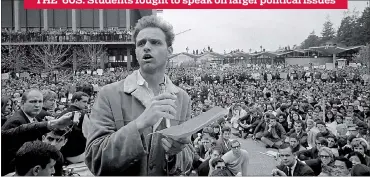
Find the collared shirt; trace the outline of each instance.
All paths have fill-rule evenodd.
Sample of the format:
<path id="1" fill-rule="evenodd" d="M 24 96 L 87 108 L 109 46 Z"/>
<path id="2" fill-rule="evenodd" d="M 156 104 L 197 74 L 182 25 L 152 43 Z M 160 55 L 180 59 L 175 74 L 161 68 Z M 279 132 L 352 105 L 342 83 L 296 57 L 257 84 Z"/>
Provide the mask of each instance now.
<path id="1" fill-rule="evenodd" d="M 23 112 L 29 120 L 30 122 L 31 123 L 36 122 L 38 121 L 34 118 L 33 118 L 27 114 L 27 113 L 23 111 L 23 108 L 22 110 Z"/>
<path id="2" fill-rule="evenodd" d="M 294 177 L 294 172 L 297 162 L 297 160 L 295 160 L 295 162 L 292 167 L 287 166 L 289 172 L 290 169 L 292 171 L 290 172 L 292 177 L 293 175 Z M 288 174 L 287 173 L 287 175 L 288 175 Z"/>
<path id="3" fill-rule="evenodd" d="M 138 78 L 137 83 L 137 84 L 145 89 L 148 93 L 150 97 L 149 99 L 152 99 L 155 95 L 152 89 L 150 89 L 148 83 L 143 77 L 141 74 L 140 70 L 136 73 L 138 73 L 137 78 Z M 153 127 L 153 131 L 154 133 L 157 129 L 160 123 L 162 122 L 163 118 L 161 118 Z M 166 126 L 167 128 L 171 126 L 170 124 L 170 120 L 168 119 L 166 119 Z M 167 82 L 166 77 L 164 77 L 164 81 L 165 87 L 167 87 L 166 82 Z"/>

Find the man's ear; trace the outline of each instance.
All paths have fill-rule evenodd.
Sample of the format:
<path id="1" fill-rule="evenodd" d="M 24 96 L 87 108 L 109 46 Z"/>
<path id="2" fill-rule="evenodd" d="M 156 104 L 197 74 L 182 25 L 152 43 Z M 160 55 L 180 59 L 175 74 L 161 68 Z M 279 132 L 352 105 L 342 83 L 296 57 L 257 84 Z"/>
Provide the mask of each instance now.
<path id="1" fill-rule="evenodd" d="M 68 141 L 68 139 L 67 137 L 64 141 L 62 148 Z"/>
<path id="2" fill-rule="evenodd" d="M 44 141 L 46 137 L 45 135 L 42 135 L 42 141 Z"/>
<path id="3" fill-rule="evenodd" d="M 41 170 L 42 169 L 40 165 L 38 165 L 32 168 L 32 173 L 34 176 L 38 176 L 38 174 Z"/>

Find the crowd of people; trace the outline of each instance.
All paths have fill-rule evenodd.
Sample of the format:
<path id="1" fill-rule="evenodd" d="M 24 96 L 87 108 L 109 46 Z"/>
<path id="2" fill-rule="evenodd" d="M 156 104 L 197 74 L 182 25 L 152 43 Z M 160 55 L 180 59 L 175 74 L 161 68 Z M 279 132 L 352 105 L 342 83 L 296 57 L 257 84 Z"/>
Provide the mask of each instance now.
<path id="1" fill-rule="evenodd" d="M 305 69 L 297 66 L 278 66 L 267 69 L 263 66 L 252 65 L 248 70 L 243 66 L 233 66 L 229 68 L 167 68 L 167 74 L 175 84 L 187 91 L 192 100 L 192 117 L 197 116 L 215 106 L 220 106 L 229 110 L 229 114 L 225 117 L 203 129 L 193 136 L 194 160 L 192 166 L 180 172 L 187 175 L 196 174 L 201 176 L 216 175 L 247 175 L 248 158 L 248 152 L 240 148 L 240 140 L 230 140 L 232 129 L 239 133 L 233 133 L 236 137 L 244 139 L 251 138 L 265 143 L 267 148 L 274 148 L 289 154 L 281 157 L 281 163 L 294 163 L 292 159 L 295 153 L 299 163 L 303 162 L 311 168 L 315 175 L 349 175 L 355 164 L 363 164 L 355 169 L 368 170 L 366 166 L 370 166 L 369 147 L 370 92 L 368 76 L 363 68 L 356 69 L 348 67 L 336 71 L 314 68 Z M 100 75 L 93 75 L 82 72 L 75 74 L 60 71 L 57 76 L 57 83 L 33 74 L 30 78 L 12 78 L 8 80 L 3 80 L 2 89 L 2 130 L 14 135 L 31 126 L 40 126 L 35 123 L 18 121 L 20 116 L 32 115 L 32 107 L 36 104 L 42 104 L 42 111 L 35 117 L 35 122 L 65 121 L 57 125 L 69 127 L 69 131 L 49 130 L 47 124 L 42 132 L 17 135 L 19 143 L 6 143 L 11 140 L 3 139 L 3 153 L 9 158 L 3 158 L 3 164 L 7 165 L 22 150 L 21 145 L 27 140 L 38 138 L 55 146 L 62 152 L 64 159 L 64 165 L 83 162 L 82 155 L 85 149 L 86 140 L 82 132 L 82 123 L 85 114 L 89 115 L 90 111 L 100 87 L 123 79 L 132 72 L 128 72 L 117 67 L 115 71 L 107 71 Z M 63 119 L 52 119 L 65 116 L 67 112 L 83 112 L 78 119 L 79 124 L 73 123 L 69 124 Z M 57 158 L 54 173 L 58 175 L 66 174 Z M 14 171 L 14 166 L 3 166 L 2 175 Z M 235 160 L 229 153 L 239 154 L 238 164 L 229 164 Z M 276 170 L 272 173 L 278 175 L 285 170 L 281 166 L 280 171 Z M 35 144 L 29 143 L 22 146 L 42 146 Z M 342 164 L 343 169 L 338 170 L 338 164 Z M 4 144 L 8 144 L 11 148 L 4 148 Z M 14 147 L 20 148 L 18 153 Z M 26 108 L 27 102 L 31 108 Z M 352 170 L 352 174 L 358 173 Z M 34 91 L 28 92 L 29 88 Z M 289 146 L 291 151 L 286 150 Z"/>
<path id="2" fill-rule="evenodd" d="M 59 30 L 48 30 L 34 31 L 30 30 L 24 31 L 16 31 L 2 30 L 1 38 L 2 36 L 1 42 L 60 42 L 99 42 L 103 41 L 108 42 L 125 42 L 132 41 L 132 34 L 131 30 L 99 30 L 80 30 L 74 31 L 67 29 Z"/>
<path id="3" fill-rule="evenodd" d="M 2 127 L 2 168 L 1 175 L 30 176 L 69 176 L 73 175 L 86 176 L 138 176 L 250 176 L 250 154 L 247 147 L 243 147 L 241 142 L 250 139 L 263 143 L 267 149 L 277 149 L 276 166 L 271 170 L 263 171 L 261 175 L 286 176 L 370 176 L 370 120 L 370 103 L 369 74 L 365 67 L 355 67 L 334 68 L 269 65 L 237 65 L 188 68 L 167 68 L 168 57 L 173 51 L 172 47 L 175 34 L 172 26 L 156 16 L 144 16 L 136 25 L 133 35 L 136 46 L 135 51 L 140 67 L 130 71 L 121 68 L 102 72 L 83 72 L 59 71 L 50 76 L 33 74 L 10 74 L 2 85 L 1 119 Z M 166 134 L 161 131 L 179 125 L 185 131 L 187 121 L 202 116 L 216 106 L 224 108 L 226 114 L 214 121 L 202 126 L 198 132 L 181 135 L 171 132 Z"/>

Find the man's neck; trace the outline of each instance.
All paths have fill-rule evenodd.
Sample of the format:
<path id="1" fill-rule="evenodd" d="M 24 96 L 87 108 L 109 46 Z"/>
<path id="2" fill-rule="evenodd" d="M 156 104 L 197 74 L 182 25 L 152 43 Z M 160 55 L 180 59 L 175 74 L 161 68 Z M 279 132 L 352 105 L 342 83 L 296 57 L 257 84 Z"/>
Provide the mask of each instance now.
<path id="1" fill-rule="evenodd" d="M 21 109 L 28 119 L 34 119 L 35 117 L 36 116 L 32 116 L 28 114 L 22 109 Z"/>
<path id="2" fill-rule="evenodd" d="M 156 72 L 152 74 L 150 74 L 143 72 L 140 68 L 140 73 L 146 82 L 147 82 L 150 89 L 157 91 L 159 90 L 159 84 L 163 83 L 164 79 L 164 74 L 165 76 L 164 70 L 163 72 L 161 71 Z"/>

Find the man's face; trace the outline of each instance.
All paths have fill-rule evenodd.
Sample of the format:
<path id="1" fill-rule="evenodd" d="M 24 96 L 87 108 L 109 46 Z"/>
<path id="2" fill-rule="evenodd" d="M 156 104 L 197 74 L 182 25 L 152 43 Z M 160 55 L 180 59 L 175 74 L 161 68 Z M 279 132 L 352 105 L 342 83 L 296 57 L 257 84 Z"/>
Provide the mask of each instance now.
<path id="1" fill-rule="evenodd" d="M 276 119 L 270 119 L 269 123 L 273 126 L 277 125 L 276 124 Z"/>
<path id="2" fill-rule="evenodd" d="M 335 143 L 335 142 L 334 138 L 330 137 L 331 138 L 327 138 L 328 144 L 329 149 L 330 148 L 334 147 Z"/>
<path id="3" fill-rule="evenodd" d="M 81 109 L 87 109 L 88 107 L 88 102 L 89 98 L 85 96 L 82 96 L 80 101 L 76 101 L 75 105 Z"/>
<path id="4" fill-rule="evenodd" d="M 365 152 L 365 150 L 363 146 L 356 146 L 355 148 L 354 146 L 354 151 L 357 152 L 361 153 L 362 154 L 366 153 Z"/>
<path id="5" fill-rule="evenodd" d="M 37 91 L 32 91 L 28 93 L 27 99 L 23 104 L 23 111 L 30 116 L 33 117 L 39 114 L 42 108 L 43 104 L 43 97 L 41 93 Z"/>
<path id="6" fill-rule="evenodd" d="M 204 138 L 203 140 L 202 138 L 202 143 L 204 147 L 208 150 L 210 147 L 211 149 L 211 142 L 210 138 Z"/>
<path id="7" fill-rule="evenodd" d="M 223 139 L 228 140 L 230 137 L 230 131 L 227 131 L 223 132 L 222 137 L 223 135 Z"/>
<path id="8" fill-rule="evenodd" d="M 234 142 L 231 146 L 232 151 L 235 156 L 238 157 L 239 157 L 241 152 L 240 149 L 240 143 L 238 142 Z"/>
<path id="9" fill-rule="evenodd" d="M 225 169 L 226 167 L 226 166 L 225 162 L 219 162 L 215 165 L 215 169 Z"/>
<path id="10" fill-rule="evenodd" d="M 47 134 L 43 136 L 43 142 L 51 145 L 56 147 L 59 150 L 66 144 L 67 140 L 66 138 L 65 140 L 65 137 L 57 135 L 56 135 L 52 132 L 51 132 L 47 133 Z"/>
<path id="11" fill-rule="evenodd" d="M 289 142 L 292 147 L 293 148 L 297 147 L 299 144 L 298 140 L 295 138 L 289 138 Z"/>
<path id="12" fill-rule="evenodd" d="M 43 170 L 40 165 L 39 169 L 40 167 L 40 171 L 37 174 L 37 176 L 50 176 L 55 173 L 55 171 L 54 167 L 56 163 L 57 162 L 53 159 L 50 159 L 50 164 L 49 162 Z"/>
<path id="13" fill-rule="evenodd" d="M 52 98 L 48 99 L 50 100 L 45 100 L 44 104 L 43 102 L 43 107 L 49 110 L 54 110 L 55 109 L 57 105 L 56 104 L 56 99 Z"/>
<path id="14" fill-rule="evenodd" d="M 292 152 L 292 149 L 290 148 L 286 148 L 284 149 L 280 149 L 279 151 L 279 155 L 281 159 L 281 162 L 286 166 L 292 166 L 294 163 L 296 159 Z"/>
<path id="15" fill-rule="evenodd" d="M 316 140 L 316 146 L 319 151 L 320 151 L 322 147 L 327 147 L 325 145 L 321 144 L 322 143 L 318 140 Z"/>
<path id="16" fill-rule="evenodd" d="M 365 107 L 363 107 L 363 109 L 364 113 L 369 113 L 369 107 L 367 106 Z"/>
<path id="17" fill-rule="evenodd" d="M 317 128 L 318 128 L 320 132 L 325 133 L 326 132 L 326 128 L 325 125 L 321 124 L 317 124 Z"/>
<path id="18" fill-rule="evenodd" d="M 347 112 L 353 112 L 354 110 L 353 106 L 348 106 Z"/>
<path id="19" fill-rule="evenodd" d="M 215 127 L 213 129 L 214 133 L 219 133 L 220 129 Z"/>
<path id="20" fill-rule="evenodd" d="M 359 132 L 357 129 L 351 129 L 353 130 L 349 130 L 349 133 L 352 135 L 357 136 Z"/>
<path id="21" fill-rule="evenodd" d="M 167 60 L 169 55 L 172 54 L 172 47 L 167 46 L 165 33 L 159 28 L 145 28 L 138 33 L 136 40 L 136 48 L 135 50 L 138 61 L 140 65 L 141 71 L 152 74 L 156 72 L 157 70 L 164 71 L 166 66 Z"/>
<path id="22" fill-rule="evenodd" d="M 353 118 L 348 116 L 349 117 L 345 117 L 344 122 L 346 125 L 350 125 L 353 124 Z"/>
<path id="23" fill-rule="evenodd" d="M 294 125 L 295 131 L 297 132 L 301 132 L 302 130 L 302 124 L 300 123 L 295 122 Z"/>
<path id="24" fill-rule="evenodd" d="M 211 158 L 214 159 L 220 157 L 220 152 L 217 150 L 213 150 L 212 155 L 211 153 Z"/>
<path id="25" fill-rule="evenodd" d="M 348 169 L 345 163 L 346 162 L 338 161 L 340 160 L 335 160 L 334 165 L 335 169 L 334 167 L 334 176 L 348 176 L 350 172 L 350 169 Z"/>

